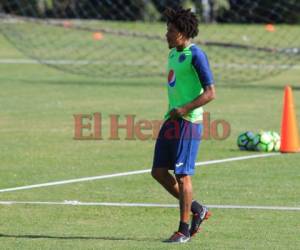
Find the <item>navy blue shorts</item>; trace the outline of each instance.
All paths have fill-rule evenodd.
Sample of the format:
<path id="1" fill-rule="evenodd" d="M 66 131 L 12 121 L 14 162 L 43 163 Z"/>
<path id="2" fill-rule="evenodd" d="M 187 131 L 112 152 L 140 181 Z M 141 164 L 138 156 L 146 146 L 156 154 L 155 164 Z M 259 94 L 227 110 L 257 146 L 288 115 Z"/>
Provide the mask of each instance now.
<path id="1" fill-rule="evenodd" d="M 199 145 L 201 140 L 202 128 L 202 124 L 192 123 L 186 120 L 179 118 L 180 119 L 173 120 L 167 119 L 163 124 L 161 128 L 156 142 L 154 154 L 153 164 L 153 168 L 167 168 L 174 171 L 175 174 L 194 175 L 195 161 L 197 156 Z"/>

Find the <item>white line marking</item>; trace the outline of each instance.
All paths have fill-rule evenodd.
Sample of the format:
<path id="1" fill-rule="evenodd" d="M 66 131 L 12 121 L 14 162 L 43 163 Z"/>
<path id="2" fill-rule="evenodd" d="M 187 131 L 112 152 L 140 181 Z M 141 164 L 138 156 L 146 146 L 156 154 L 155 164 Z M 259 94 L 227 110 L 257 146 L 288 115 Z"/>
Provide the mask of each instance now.
<path id="1" fill-rule="evenodd" d="M 20 204 L 27 205 L 59 205 L 82 206 L 106 206 L 127 207 L 146 207 L 169 208 L 179 208 L 178 204 L 168 204 L 146 203 L 128 203 L 106 202 L 81 202 L 75 200 L 71 201 L 66 200 L 62 202 L 37 201 L 0 201 L 0 205 L 16 205 Z M 300 207 L 273 206 L 267 206 L 235 205 L 206 205 L 210 208 L 223 209 L 247 209 L 268 210 L 272 210 L 293 211 L 300 211 Z"/>
<path id="2" fill-rule="evenodd" d="M 274 156 L 280 155 L 280 153 L 268 153 L 266 154 L 259 154 L 244 156 L 238 157 L 226 158 L 228 159 L 213 160 L 201 162 L 198 162 L 194 165 L 198 166 L 214 164 L 229 162 L 233 161 L 237 161 L 249 159 L 258 158 L 262 158 Z"/>
<path id="3" fill-rule="evenodd" d="M 111 178 L 116 177 L 131 175 L 138 174 L 146 173 L 152 171 L 149 169 L 145 170 L 133 171 L 127 172 L 114 174 L 97 176 L 91 177 L 87 177 L 75 179 L 65 180 L 61 181 L 51 182 L 39 184 L 32 185 L 26 186 L 17 187 L 13 188 L 3 189 L 0 190 L 0 193 L 5 192 L 15 191 L 20 190 L 31 189 L 35 188 L 51 186 L 62 185 L 66 184 L 82 182 L 95 180 Z"/>
<path id="4" fill-rule="evenodd" d="M 98 180 L 124 176 L 134 175 L 139 174 L 148 173 L 152 170 L 150 169 L 144 169 L 146 170 L 141 170 L 126 172 L 107 175 L 95 176 L 91 177 L 87 177 L 75 179 L 66 180 L 51 182 L 39 184 L 24 186 L 16 187 L 12 188 L 0 189 L 0 193 L 16 191 L 21 190 L 31 189 L 43 187 L 62 185 L 66 184 L 83 182 L 88 181 Z M 244 160 L 249 159 L 266 157 L 277 156 L 281 154 L 279 153 L 269 153 L 267 154 L 260 154 L 244 156 L 240 157 L 236 157 L 224 159 L 199 162 L 196 163 L 196 166 L 200 166 L 213 164 L 217 164 L 227 162 Z"/>

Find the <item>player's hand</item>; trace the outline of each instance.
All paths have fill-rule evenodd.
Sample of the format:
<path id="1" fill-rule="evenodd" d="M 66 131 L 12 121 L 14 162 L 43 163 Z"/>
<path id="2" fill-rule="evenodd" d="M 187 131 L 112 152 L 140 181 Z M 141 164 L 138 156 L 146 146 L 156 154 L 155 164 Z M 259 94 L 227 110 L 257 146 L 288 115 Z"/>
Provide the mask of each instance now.
<path id="1" fill-rule="evenodd" d="M 171 110 L 169 114 L 170 114 L 170 118 L 172 119 L 176 119 L 185 115 L 189 112 L 188 111 L 186 108 L 182 107 L 178 108 L 176 108 Z"/>

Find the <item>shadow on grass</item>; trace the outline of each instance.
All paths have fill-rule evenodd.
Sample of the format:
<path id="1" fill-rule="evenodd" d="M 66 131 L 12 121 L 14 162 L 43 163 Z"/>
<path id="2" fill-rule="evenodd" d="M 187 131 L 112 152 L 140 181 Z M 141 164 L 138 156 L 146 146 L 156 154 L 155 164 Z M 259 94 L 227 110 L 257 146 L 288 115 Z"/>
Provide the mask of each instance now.
<path id="1" fill-rule="evenodd" d="M 25 234 L 0 234 L 0 239 L 3 238 L 7 238 L 26 239 L 49 239 L 68 240 L 100 240 L 119 241 L 139 241 L 143 242 L 147 241 L 150 242 L 157 241 L 161 241 L 161 239 L 149 238 L 143 238 L 123 237 L 119 237 L 99 236 L 65 236 L 45 235 Z"/>

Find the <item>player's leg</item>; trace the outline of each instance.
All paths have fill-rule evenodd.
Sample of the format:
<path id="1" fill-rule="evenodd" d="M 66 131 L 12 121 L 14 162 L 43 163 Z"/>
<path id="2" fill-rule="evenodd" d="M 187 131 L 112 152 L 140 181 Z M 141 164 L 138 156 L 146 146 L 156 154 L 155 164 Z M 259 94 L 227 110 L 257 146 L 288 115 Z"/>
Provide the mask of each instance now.
<path id="1" fill-rule="evenodd" d="M 192 186 L 191 177 L 187 175 L 176 175 L 176 179 L 178 183 L 179 187 L 179 194 L 180 214 L 180 221 L 183 222 L 188 223 L 190 218 L 190 214 L 192 199 Z"/>
<path id="2" fill-rule="evenodd" d="M 160 131 L 155 147 L 153 165 L 152 171 L 152 175 L 166 190 L 176 198 L 179 199 L 180 197 L 180 192 L 178 183 L 175 177 L 169 173 L 169 169 L 174 169 L 176 164 L 175 163 L 178 157 L 177 150 L 178 152 L 178 145 L 179 139 L 171 139 L 164 136 L 166 134 L 170 135 L 170 131 L 176 132 L 176 128 L 180 125 L 185 124 L 181 119 L 178 124 L 171 122 L 166 121 L 163 125 Z M 180 223 L 184 226 L 179 226 L 179 230 L 167 241 L 169 242 L 185 242 L 189 240 L 188 222 L 187 224 Z M 202 206 L 194 200 L 191 205 L 188 205 L 189 208 L 187 217 L 189 217 L 190 210 L 195 211 L 199 211 L 198 208 Z M 190 183 L 184 179 L 183 183 L 187 182 L 188 184 Z M 185 155 L 184 150 L 180 155 Z M 184 164 L 179 163 L 179 167 Z M 191 204 L 191 194 L 189 198 Z M 186 132 L 182 130 L 183 134 Z M 185 234 L 181 233 L 184 232 Z"/>
<path id="3" fill-rule="evenodd" d="M 178 184 L 179 189 L 179 193 L 180 215 L 180 221 L 178 231 L 173 234 L 166 242 L 179 243 L 184 243 L 190 240 L 189 225 L 190 214 L 192 199 L 192 186 L 191 177 L 187 175 L 183 174 L 179 174 L 181 175 L 176 175 L 176 179 Z"/>
<path id="4" fill-rule="evenodd" d="M 189 163 L 190 147 L 190 139 L 185 137 L 186 133 L 190 132 L 186 125 L 186 121 L 180 118 L 176 120 L 176 124 L 174 124 L 175 134 L 175 138 L 171 141 L 170 146 L 171 150 L 172 166 L 171 166 L 174 171 L 178 185 L 179 191 L 180 218 L 178 231 L 173 234 L 169 239 L 168 242 L 185 242 L 190 239 L 189 226 L 190 215 L 192 199 L 192 186 L 190 174 L 191 176 L 194 172 L 194 165 Z M 191 124 L 187 123 L 188 127 Z M 178 131 L 175 131 L 177 127 Z M 192 165 L 192 167 L 189 166 Z"/>
<path id="5" fill-rule="evenodd" d="M 153 168 L 151 172 L 153 178 L 159 182 L 167 191 L 177 199 L 179 200 L 179 186 L 177 181 L 175 177 L 169 172 L 167 168 Z M 196 200 L 192 200 L 191 208 L 191 212 L 194 214 L 200 214 L 203 206 Z"/>
<path id="6" fill-rule="evenodd" d="M 177 199 L 179 199 L 179 188 L 178 183 L 176 179 L 173 175 L 169 173 L 168 168 L 163 168 L 155 167 L 157 168 L 153 168 L 151 172 L 153 178 L 159 182 L 167 191 Z"/>
<path id="7" fill-rule="evenodd" d="M 175 175 L 179 186 L 179 194 L 180 214 L 180 222 L 179 229 L 178 231 L 183 233 L 184 235 L 189 236 L 189 225 L 190 213 L 192 201 L 192 187 L 191 176 L 183 174 L 179 175 Z"/>
<path id="8" fill-rule="evenodd" d="M 175 146 L 176 156 L 175 167 L 174 171 L 179 184 L 180 200 L 180 209 L 181 207 L 180 216 L 180 224 L 179 228 L 184 227 L 185 229 L 187 225 L 182 223 L 189 223 L 189 211 L 191 210 L 193 214 L 191 226 L 189 233 L 194 235 L 199 229 L 200 225 L 203 220 L 203 218 L 206 214 L 206 208 L 196 201 L 192 201 L 192 184 L 191 177 L 194 173 L 195 163 L 201 138 L 202 125 L 192 123 L 188 121 L 182 119 L 180 122 L 180 137 Z M 183 230 L 186 234 L 186 230 Z"/>
<path id="9" fill-rule="evenodd" d="M 180 141 L 179 145 L 179 150 L 177 150 L 177 162 L 181 162 L 185 163 L 182 166 L 175 168 L 175 174 L 187 174 L 190 179 L 190 185 L 192 186 L 191 178 L 190 176 L 194 174 L 195 163 L 198 152 L 201 139 L 202 125 L 198 124 L 194 124 L 187 121 L 184 121 L 183 131 L 182 134 L 185 138 Z M 207 207 L 202 205 L 194 199 L 191 204 L 192 218 L 190 232 L 189 230 L 190 236 L 193 236 L 199 231 L 201 223 L 211 215 Z"/>
<path id="10" fill-rule="evenodd" d="M 179 191 L 178 184 L 174 176 L 169 173 L 169 169 L 171 168 L 172 162 L 172 157 L 170 149 L 170 139 L 166 135 L 167 131 L 173 128 L 173 124 L 170 120 L 166 120 L 163 124 L 158 135 L 155 146 L 153 164 L 151 173 L 154 179 L 158 181 L 168 192 L 176 198 L 179 199 Z"/>

